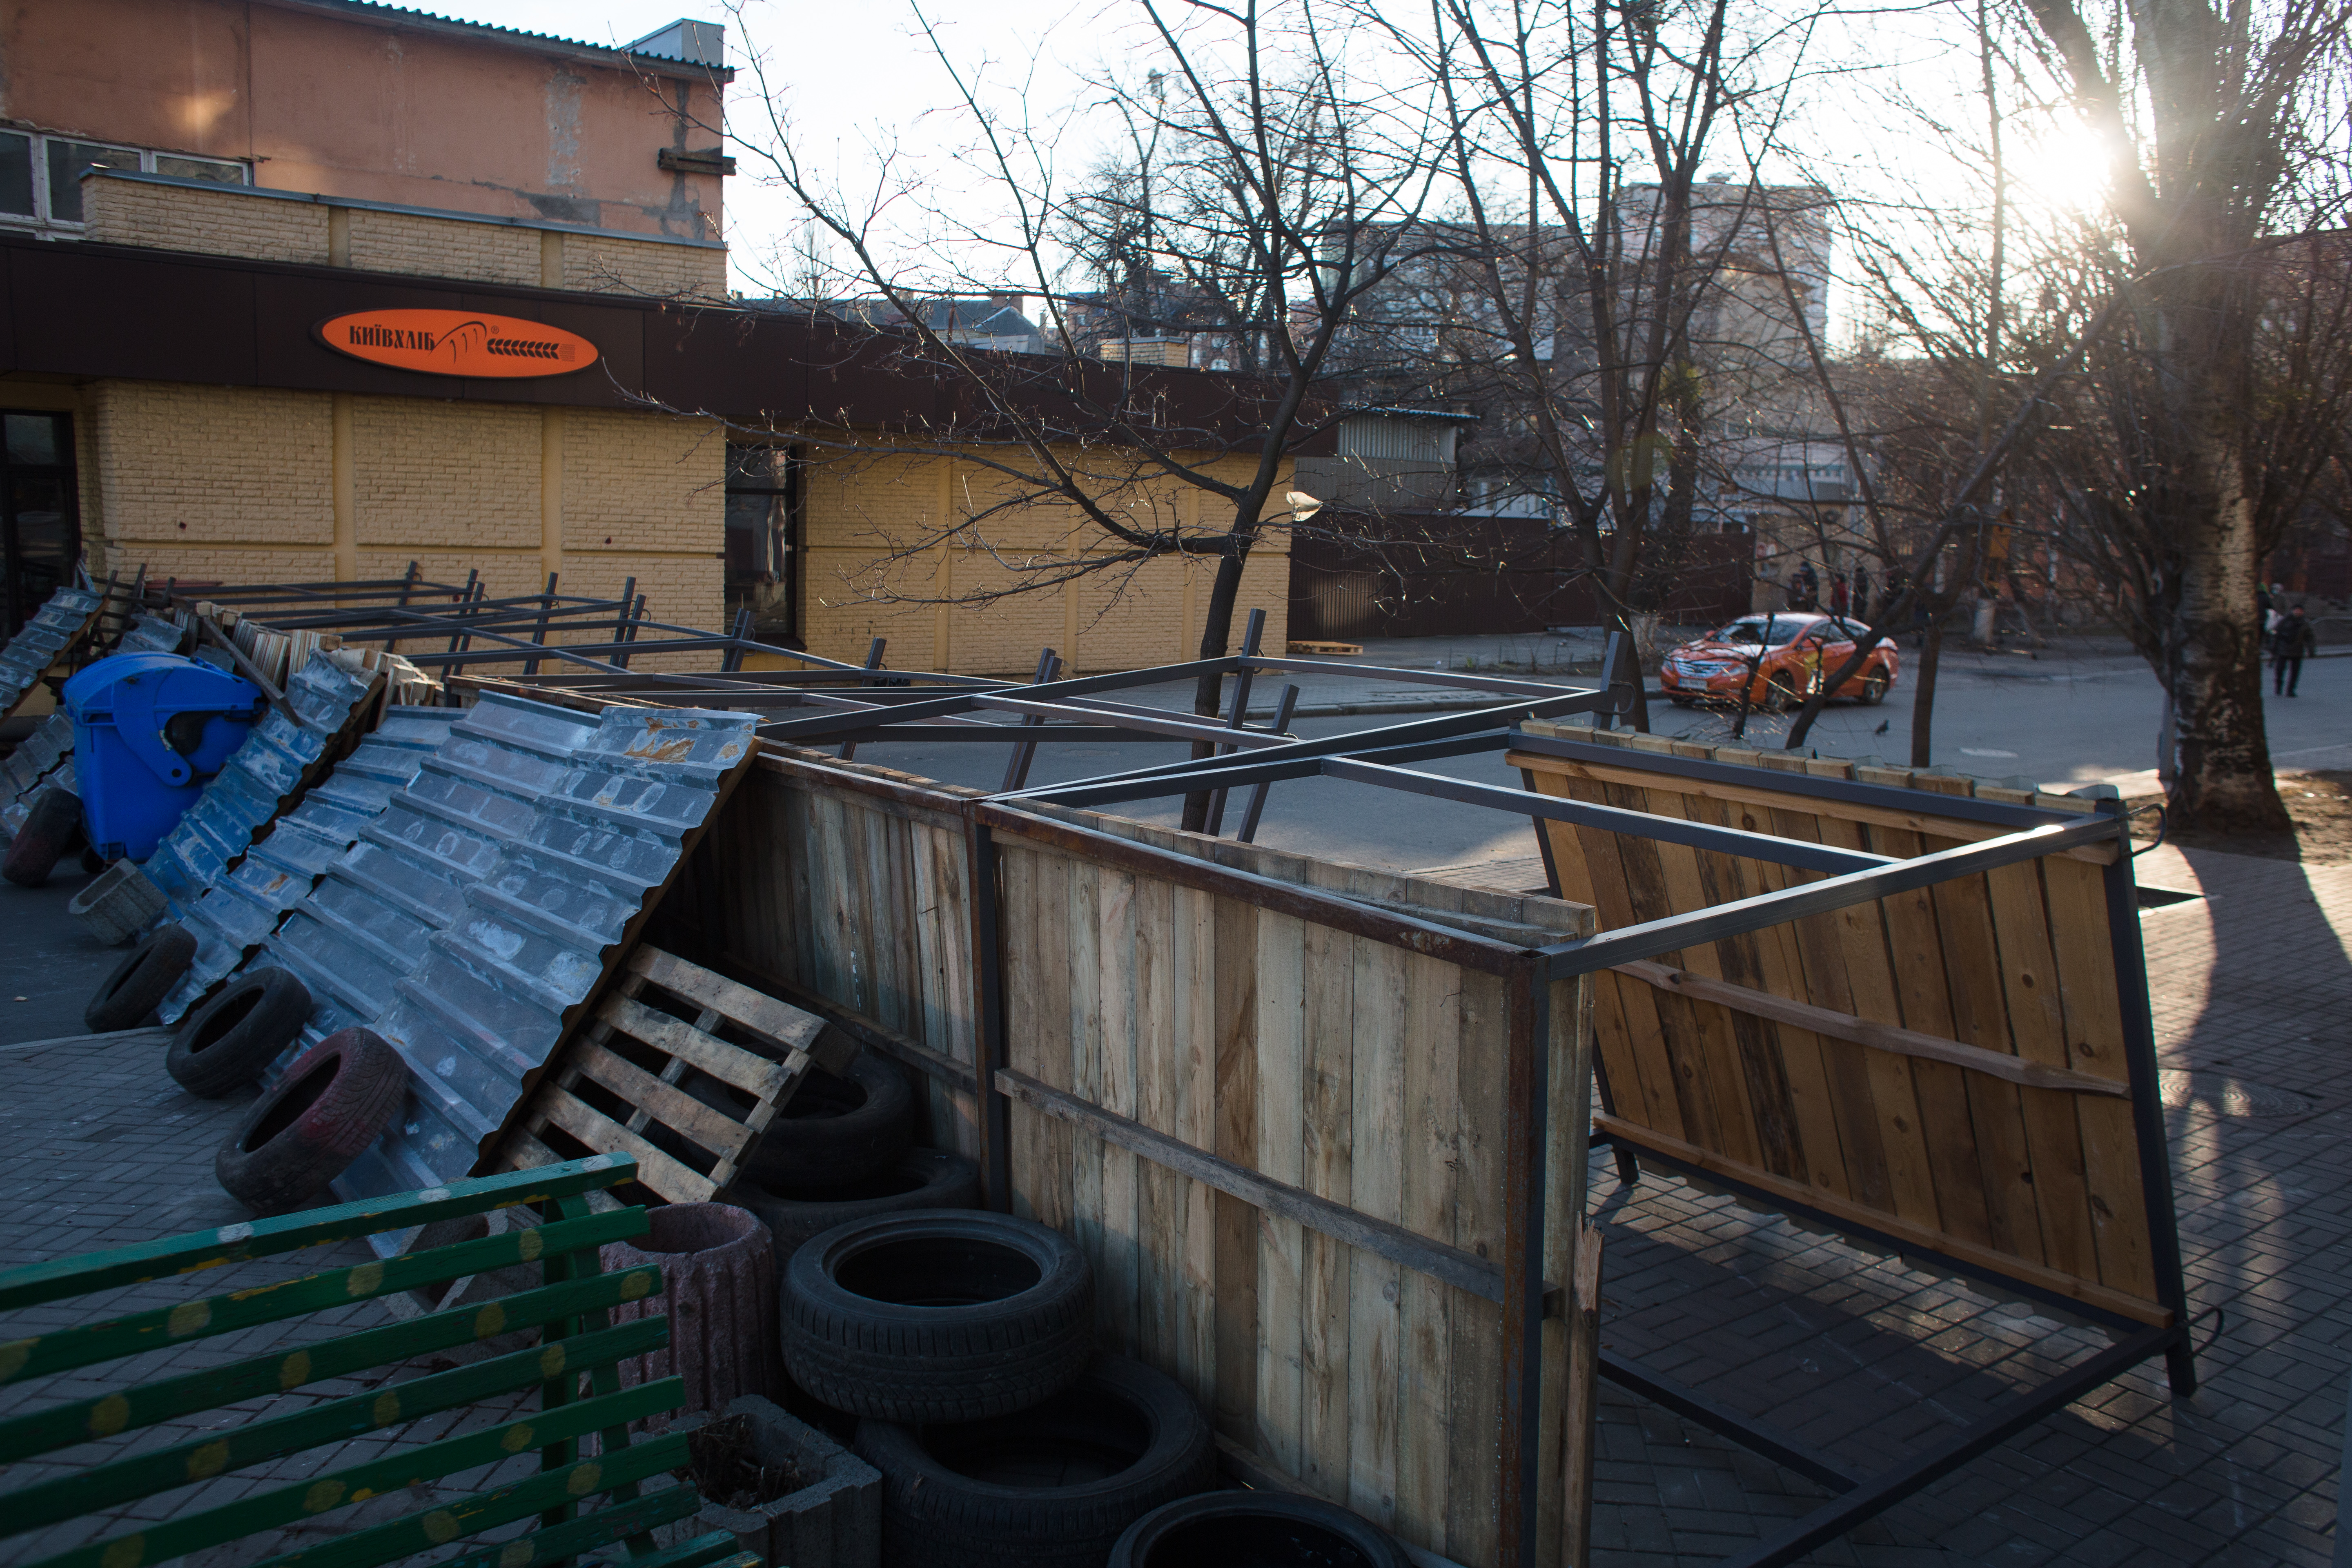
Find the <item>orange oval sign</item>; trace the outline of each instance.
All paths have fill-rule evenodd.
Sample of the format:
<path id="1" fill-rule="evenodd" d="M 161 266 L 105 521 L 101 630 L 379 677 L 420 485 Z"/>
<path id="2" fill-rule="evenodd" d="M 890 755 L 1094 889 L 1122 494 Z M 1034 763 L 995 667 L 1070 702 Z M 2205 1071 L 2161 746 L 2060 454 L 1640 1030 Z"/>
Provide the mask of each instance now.
<path id="1" fill-rule="evenodd" d="M 316 331 L 325 345 L 341 353 L 384 365 L 434 374 L 478 378 L 524 378 L 566 374 L 587 367 L 598 358 L 596 346 L 579 335 L 541 323 L 505 316 L 436 309 L 390 309 L 341 315 L 320 323 Z"/>

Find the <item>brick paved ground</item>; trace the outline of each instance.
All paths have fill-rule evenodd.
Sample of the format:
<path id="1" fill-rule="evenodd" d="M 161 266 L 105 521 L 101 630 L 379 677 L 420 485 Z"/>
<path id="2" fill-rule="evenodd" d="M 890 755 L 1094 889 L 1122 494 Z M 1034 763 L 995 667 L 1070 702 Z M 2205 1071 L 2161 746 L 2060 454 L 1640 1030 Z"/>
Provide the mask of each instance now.
<path id="1" fill-rule="evenodd" d="M 2158 1370 L 2133 1373 L 1817 1554 L 1815 1562 L 1871 1564 L 2322 1563 L 2328 1561 L 2352 1326 L 2344 1300 L 2352 1264 L 2352 1094 L 2337 1082 L 2352 1047 L 2352 871 L 2166 849 L 2141 862 L 2142 879 L 2206 894 L 2144 917 L 2165 1065 L 2191 1074 L 2168 1118 L 2192 1298 L 2227 1314 L 2193 1400 L 2172 1402 Z M 1654 1177 L 1625 1194 L 1598 1160 L 1593 1188 L 1607 1241 L 1607 1341 L 1865 1468 L 1980 1412 L 2010 1388 L 2099 1349 L 2099 1333 L 2062 1324 Z M 210 1159 L 240 1104 L 190 1100 L 164 1079 L 155 1037 L 133 1034 L 94 1044 L 0 1050 L 0 1142 L 9 1173 L 0 1216 L 0 1268 L 243 1218 L 212 1183 Z M 1654 1408 L 1610 1390 L 1602 1405 L 1597 1521 L 1600 1568 L 1707 1563 L 1815 1504 L 1821 1491 Z M 240 1270 L 236 1284 L 358 1260 L 338 1252 Z M 0 1417 L 65 1392 L 34 1386 L 0 1394 Z M 219 1501 L 249 1479 L 169 1500 L 173 1511 Z M 215 1359 L 256 1348 L 226 1336 L 176 1353 Z M 2306 1098 L 2310 1108 L 2276 1113 L 2272 1089 Z M 34 1556 L 22 1539 L 0 1542 L 0 1563 Z M 203 1568 L 252 1560 L 225 1551 Z M 20 1315 L 0 1336 L 37 1330 Z M 28 1478 L 0 1469 L 0 1489 Z"/>

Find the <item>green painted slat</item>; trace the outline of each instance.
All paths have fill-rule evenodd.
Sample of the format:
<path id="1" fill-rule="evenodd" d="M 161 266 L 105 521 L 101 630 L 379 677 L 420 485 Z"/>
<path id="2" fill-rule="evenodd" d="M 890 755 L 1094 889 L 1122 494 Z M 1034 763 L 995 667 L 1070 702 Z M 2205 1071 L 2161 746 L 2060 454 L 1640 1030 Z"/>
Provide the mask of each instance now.
<path id="1" fill-rule="evenodd" d="M 212 1229 L 33 1265 L 0 1273 L 0 1310 L 20 1308 L 106 1289 L 517 1205 L 536 1203 L 616 1185 L 635 1177 L 635 1162 L 626 1156 L 601 1155 L 524 1171 L 454 1182 L 445 1186 Z"/>
<path id="2" fill-rule="evenodd" d="M 562 1340 L 331 1402 L 7 1492 L 0 1519 L 0 1539 L 244 1468 L 266 1459 L 323 1446 L 557 1377 L 579 1373 L 667 1344 L 669 1336 L 667 1318 L 639 1319 L 605 1332 Z"/>
<path id="3" fill-rule="evenodd" d="M 47 1409 L 0 1424 L 0 1465 L 197 1411 L 208 1410 L 380 1365 L 395 1364 L 428 1352 L 477 1341 L 484 1325 L 478 1308 L 468 1307 L 324 1341 Z M 600 1310 L 625 1299 L 623 1291 L 644 1289 L 631 1275 L 611 1273 L 501 1297 L 506 1331 L 547 1324 L 586 1310 Z"/>
<path id="4" fill-rule="evenodd" d="M 634 1500 L 598 1509 L 594 1513 L 441 1563 L 436 1568 L 539 1568 L 656 1528 L 697 1511 L 702 1500 L 692 1486 L 677 1484 Z M 735 1539 L 728 1534 L 722 1538 L 731 1549 Z"/>
<path id="5" fill-rule="evenodd" d="M 544 1440 L 551 1432 L 577 1436 L 604 1423 L 623 1423 L 677 1408 L 685 1401 L 683 1381 L 674 1376 L 620 1393 L 388 1456 L 383 1458 L 124 1535 L 76 1547 L 24 1568 L 139 1568 L 367 1500 L 407 1486 L 500 1460 Z M 686 1435 L 680 1433 L 538 1476 L 454 1506 L 505 1498 L 535 1485 L 526 1514 L 548 1503 L 583 1497 L 683 1464 Z M 413 1543 L 357 1561 L 372 1565 L 520 1515 L 511 1513 L 441 1534 L 414 1533 Z M 329 1551 L 379 1536 L 381 1529 L 341 1537 Z M 443 1509 L 383 1528 L 416 1526 Z M 271 1560 L 282 1563 L 307 1558 L 306 1552 Z"/>
<path id="6" fill-rule="evenodd" d="M 684 1433 L 636 1445 L 604 1458 L 584 1460 L 440 1508 L 304 1550 L 268 1559 L 255 1568 L 372 1568 L 536 1512 L 551 1503 L 585 1499 L 624 1481 L 635 1482 L 686 1463 L 688 1453 Z"/>
<path id="7" fill-rule="evenodd" d="M 686 1542 L 643 1556 L 607 1560 L 612 1568 L 762 1568 L 760 1554 L 741 1549 L 731 1532 L 715 1531 Z M 777 1568 L 792 1568 L 781 1563 Z"/>
<path id="8" fill-rule="evenodd" d="M 429 1284 L 525 1263 L 644 1234 L 647 1226 L 644 1210 L 625 1209 L 581 1220 L 567 1220 L 435 1249 L 189 1302 L 46 1335 L 0 1344 L 0 1384 L 98 1363 Z M 477 1310 L 487 1316 L 502 1316 L 503 1307 L 495 1300 Z"/>

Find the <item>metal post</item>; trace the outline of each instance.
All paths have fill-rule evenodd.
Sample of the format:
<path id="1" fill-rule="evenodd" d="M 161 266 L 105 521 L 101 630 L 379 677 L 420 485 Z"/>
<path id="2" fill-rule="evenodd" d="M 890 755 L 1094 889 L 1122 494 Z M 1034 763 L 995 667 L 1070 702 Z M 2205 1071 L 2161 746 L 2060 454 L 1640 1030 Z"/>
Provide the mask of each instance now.
<path id="1" fill-rule="evenodd" d="M 986 1205 L 999 1213 L 1012 1211 L 1010 1102 L 996 1083 L 996 1074 L 1006 1063 L 1006 1026 L 993 831 L 967 817 L 966 837 L 972 928 L 973 978 L 977 1016 L 975 1034 L 975 1076 L 979 1130 Z"/>
<path id="2" fill-rule="evenodd" d="M 629 639 L 627 636 L 634 605 L 636 600 L 636 578 L 633 575 L 625 580 L 619 610 L 613 626 L 612 639 L 615 650 L 609 662 L 625 670 L 628 666 L 628 656 L 624 646 Z"/>
<path id="3" fill-rule="evenodd" d="M 457 603 L 453 611 L 453 616 L 461 619 L 472 606 L 478 595 L 478 568 L 469 569 L 466 584 L 457 597 Z M 446 651 L 452 654 L 458 652 L 463 639 L 460 635 L 452 634 Z"/>
<path id="4" fill-rule="evenodd" d="M 2185 1331 L 2166 1351 L 2168 1383 L 2177 1397 L 2193 1394 L 2198 1386 L 2192 1350 L 2185 1327 L 2189 1318 L 2170 1178 L 2169 1152 L 2161 1102 L 2158 1064 L 2128 831 L 2124 803 L 2116 798 L 2094 802 L 2101 815 L 2117 819 L 2116 858 L 2102 870 L 2144 1197 L 2149 1227 L 2150 1255 L 2158 1298 Z"/>
<path id="5" fill-rule="evenodd" d="M 864 668 L 868 670 L 878 670 L 882 668 L 887 644 L 887 638 L 877 637 L 871 639 Z M 838 754 L 842 760 L 852 760 L 858 746 L 856 741 L 843 742 Z"/>
<path id="6" fill-rule="evenodd" d="M 734 625 L 730 646 L 722 658 L 721 673 L 733 673 L 740 670 L 745 653 L 744 644 L 748 641 L 752 619 L 751 609 L 747 606 L 739 611 Z"/>
<path id="7" fill-rule="evenodd" d="M 1253 843 L 1270 792 L 1271 781 L 1264 781 L 1254 786 L 1237 836 L 1237 842 Z M 1270 728 L 1272 733 L 1286 732 L 1300 689 L 1292 684 L 1286 684 L 1279 696 Z"/>
<path id="8" fill-rule="evenodd" d="M 560 574 L 550 571 L 531 641 L 537 646 L 545 646 Z M 533 658 L 525 662 L 523 672 L 526 676 L 535 676 L 539 669 L 539 659 Z"/>
<path id="9" fill-rule="evenodd" d="M 1236 684 L 1227 717 L 1227 727 L 1235 730 L 1244 728 L 1255 671 L 1245 667 L 1236 672 Z M 1266 613 L 1262 609 L 1252 609 L 1246 620 L 1242 653 L 1244 658 L 1257 656 Z M 1205 830 L 1210 837 L 1217 837 L 1221 832 L 1227 794 L 1223 788 L 1212 793 Z M 1228 754 L 1234 748 L 1219 746 L 1215 754 Z"/>
<path id="10" fill-rule="evenodd" d="M 1035 742 L 1019 742 L 1014 744 L 1002 788 L 1008 792 L 1024 787 L 1035 751 Z M 1042 686 L 1051 682 L 1058 672 L 1061 661 L 1056 652 L 1049 647 L 1041 650 L 1033 684 Z M 1021 721 L 1021 728 L 1036 728 L 1045 721 L 1042 716 L 1029 715 Z"/>
<path id="11" fill-rule="evenodd" d="M 1550 986 L 1542 962 L 1531 957 L 1516 964 L 1506 979 L 1508 999 L 1508 1059 L 1503 1158 L 1505 1211 L 1500 1260 L 1503 1271 L 1503 1373 L 1498 1425 L 1498 1563 L 1506 1568 L 1533 1568 L 1538 1553 L 1540 1481 L 1543 1281 L 1549 1083 Z"/>
<path id="12" fill-rule="evenodd" d="M 411 591 L 415 584 L 422 579 L 418 562 L 412 560 L 407 566 L 397 599 L 398 606 L 404 608 L 408 605 Z"/>

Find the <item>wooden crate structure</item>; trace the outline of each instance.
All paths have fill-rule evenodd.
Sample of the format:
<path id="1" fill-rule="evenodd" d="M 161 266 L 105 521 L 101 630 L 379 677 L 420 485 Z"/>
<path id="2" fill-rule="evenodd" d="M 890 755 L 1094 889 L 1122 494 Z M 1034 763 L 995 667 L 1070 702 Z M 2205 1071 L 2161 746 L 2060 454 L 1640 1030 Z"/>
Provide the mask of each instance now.
<path id="1" fill-rule="evenodd" d="M 668 1202 L 706 1202 L 729 1184 L 818 1057 L 824 1020 L 651 945 L 638 944 L 583 1027 L 556 1050 L 552 1065 L 492 1160 L 493 1169 L 519 1170 L 572 1158 L 578 1152 L 625 1156 L 637 1163 L 640 1184 Z M 694 1093 L 698 1075 L 724 1089 Z M 829 1051 L 833 1067 L 847 1063 Z"/>
<path id="2" fill-rule="evenodd" d="M 1213 1414 L 1231 1468 L 1349 1505 L 1442 1562 L 1554 1563 L 1582 1531 L 1591 1373 L 1575 1382 L 1577 1291 L 1597 1299 L 1597 1253 L 1577 1268 L 1590 1069 L 1583 983 L 1557 983 L 1531 1010 L 1529 948 L 1590 932 L 1591 911 L 1559 900 L 1470 889 L 1078 813 L 1007 810 L 905 774 L 771 748 L 738 793 L 667 910 L 660 936 L 715 967 L 803 1004 L 928 1076 L 931 1141 L 982 1162 L 994 1197 L 1074 1237 L 1096 1263 L 1101 1342 L 1177 1376 Z M 1551 1113 L 1539 1151 L 1505 1112 L 1539 1040 Z M 1541 1234 L 1518 1234 L 1506 1173 L 1513 1157 L 1541 1167 Z M 1537 1271 L 1554 1289 L 1536 1333 L 1514 1332 L 1508 1296 Z M 1522 1486 L 1538 1538 L 1505 1539 L 1521 1517 Z"/>
<path id="3" fill-rule="evenodd" d="M 2185 1309 L 2160 1130 L 2151 1149 L 2134 1078 L 2153 1094 L 2155 1066 L 2138 973 L 2136 904 L 2110 904 L 2120 846 L 2109 840 L 1614 967 L 1596 977 L 1595 1029 L 1605 1108 L 1595 1125 L 1622 1150 L 1713 1177 L 1896 1245 L 1953 1260 L 2032 1298 L 2151 1328 L 2179 1323 Z M 1537 790 L 1572 800 L 1910 859 L 2013 830 L 1956 803 L 1973 800 L 2078 820 L 2094 803 L 1937 775 L 1576 731 L 1553 732 L 1551 748 L 1511 753 Z M 1564 896 L 1591 903 L 1611 930 L 1705 910 L 1803 882 L 1811 874 L 1772 863 L 1553 821 L 1545 842 Z M 1870 794 L 1822 789 L 1824 783 L 1877 786 Z"/>

